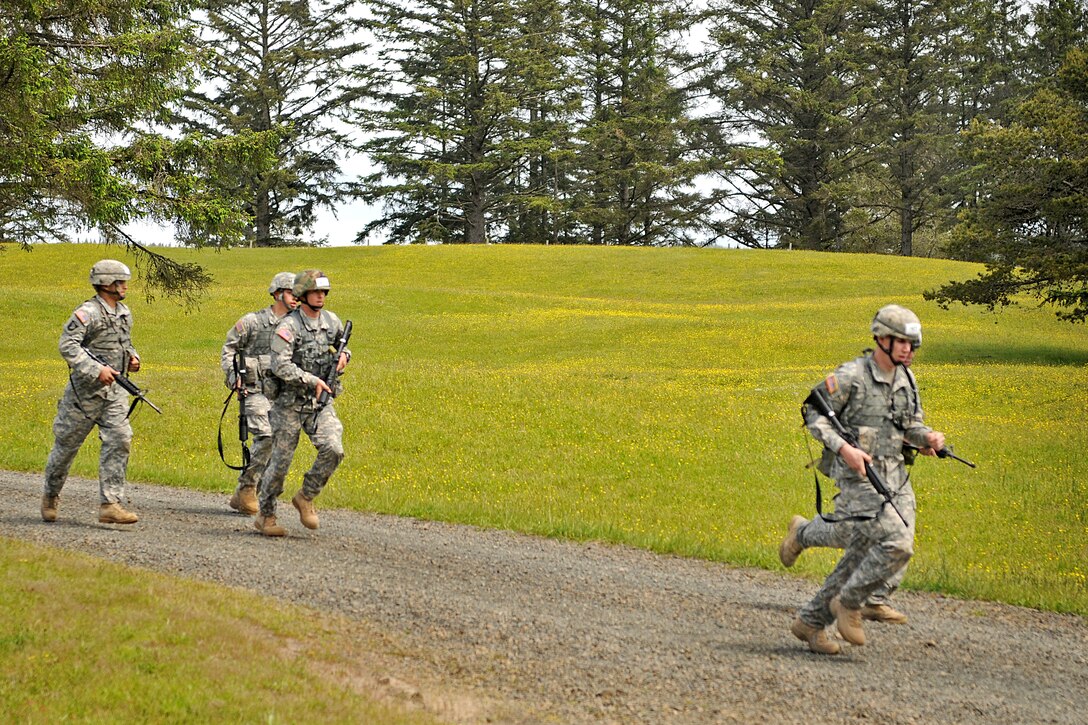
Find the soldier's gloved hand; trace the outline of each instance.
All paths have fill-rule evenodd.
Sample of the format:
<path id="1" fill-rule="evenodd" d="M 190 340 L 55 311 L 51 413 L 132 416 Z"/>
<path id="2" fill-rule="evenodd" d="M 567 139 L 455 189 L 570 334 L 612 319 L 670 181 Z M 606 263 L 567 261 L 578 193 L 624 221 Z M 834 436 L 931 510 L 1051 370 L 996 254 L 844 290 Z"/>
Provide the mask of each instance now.
<path id="1" fill-rule="evenodd" d="M 839 450 L 839 454 L 850 468 L 856 472 L 861 476 L 865 476 L 865 464 L 872 461 L 872 457 L 864 451 L 849 444 L 844 443 Z"/>

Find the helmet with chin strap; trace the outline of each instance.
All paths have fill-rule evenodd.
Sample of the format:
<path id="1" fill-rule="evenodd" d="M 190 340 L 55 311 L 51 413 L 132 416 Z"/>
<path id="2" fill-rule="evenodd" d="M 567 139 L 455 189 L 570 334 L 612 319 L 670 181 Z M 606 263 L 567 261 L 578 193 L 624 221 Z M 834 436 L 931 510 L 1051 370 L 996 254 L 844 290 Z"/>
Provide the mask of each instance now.
<path id="1" fill-rule="evenodd" d="M 120 261 L 111 259 L 105 259 L 97 262 L 91 268 L 89 277 L 91 285 L 95 287 L 106 287 L 117 281 L 127 281 L 131 279 L 131 273 L 129 268 Z"/>
<path id="2" fill-rule="evenodd" d="M 881 308 L 874 317 L 871 324 L 871 332 L 875 338 L 886 337 L 893 337 L 909 341 L 914 348 L 920 347 L 922 342 L 922 328 L 919 318 L 910 310 L 897 304 L 890 304 Z"/>
<path id="3" fill-rule="evenodd" d="M 313 269 L 309 269 L 301 271 L 295 278 L 292 293 L 296 299 L 303 300 L 306 293 L 312 291 L 320 291 L 331 292 L 331 286 L 329 280 L 321 270 Z"/>
<path id="4" fill-rule="evenodd" d="M 296 275 L 289 272 L 280 272 L 274 276 L 269 286 L 269 294 L 273 294 L 282 289 L 293 290 Z"/>

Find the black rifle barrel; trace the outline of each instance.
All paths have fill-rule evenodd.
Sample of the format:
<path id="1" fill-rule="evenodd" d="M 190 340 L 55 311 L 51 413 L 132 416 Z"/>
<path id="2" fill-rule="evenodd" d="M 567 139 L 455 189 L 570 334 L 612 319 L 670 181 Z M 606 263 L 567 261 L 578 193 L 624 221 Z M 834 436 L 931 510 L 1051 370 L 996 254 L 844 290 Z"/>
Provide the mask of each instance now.
<path id="1" fill-rule="evenodd" d="M 352 333 L 353 324 L 351 320 L 347 320 L 343 328 L 334 351 L 333 358 L 327 370 L 325 375 L 321 376 L 322 381 L 331 389 L 338 374 L 337 369 L 339 359 L 346 349 Z M 326 391 L 321 391 L 317 398 L 318 410 L 329 402 L 330 393 Z"/>
<path id="2" fill-rule="evenodd" d="M 245 379 L 247 372 L 244 354 L 236 353 L 233 362 L 235 373 L 235 382 L 239 406 L 239 419 L 238 423 L 239 431 L 239 438 L 244 448 L 249 436 L 248 421 L 246 407 L 246 399 L 248 396 Z"/>

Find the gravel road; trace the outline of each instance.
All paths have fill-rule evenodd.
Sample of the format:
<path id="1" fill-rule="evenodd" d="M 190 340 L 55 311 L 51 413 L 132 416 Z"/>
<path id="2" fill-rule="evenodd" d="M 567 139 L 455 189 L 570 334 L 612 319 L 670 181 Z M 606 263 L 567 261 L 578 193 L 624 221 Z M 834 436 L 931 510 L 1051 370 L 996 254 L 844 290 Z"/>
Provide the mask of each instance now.
<path id="1" fill-rule="evenodd" d="M 251 519 L 228 511 L 225 496 L 159 486 L 130 484 L 127 493 L 142 522 L 126 529 L 97 524 L 97 483 L 72 478 L 62 495 L 59 521 L 48 526 L 39 520 L 40 476 L 0 471 L 8 505 L 0 514 L 0 535 L 88 553 L 124 564 L 246 589 L 348 617 L 402 644 L 410 654 L 380 682 L 400 688 L 444 719 L 463 722 L 554 723 L 880 722 L 895 723 L 1088 723 L 1088 626 L 1083 618 L 908 592 L 897 594 L 897 605 L 911 616 L 907 626 L 867 625 L 869 644 L 832 658 L 812 654 L 787 631 L 795 611 L 814 591 L 815 583 L 777 573 L 664 556 L 612 545 L 555 541 L 504 532 L 353 512 L 320 510 L 321 530 L 303 530 L 289 504 L 280 509 L 289 537 L 265 540 L 251 528 Z"/>

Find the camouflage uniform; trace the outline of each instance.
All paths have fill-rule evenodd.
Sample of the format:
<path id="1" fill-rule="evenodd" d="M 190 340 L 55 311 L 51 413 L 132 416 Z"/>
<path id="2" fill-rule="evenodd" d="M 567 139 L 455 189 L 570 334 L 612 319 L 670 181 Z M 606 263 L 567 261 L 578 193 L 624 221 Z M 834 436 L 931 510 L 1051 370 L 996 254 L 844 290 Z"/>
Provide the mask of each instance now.
<path id="1" fill-rule="evenodd" d="M 310 501 L 320 493 L 344 457 L 342 440 L 343 428 L 331 400 L 313 417 L 316 407 L 315 387 L 319 374 L 330 365 L 336 366 L 335 345 L 343 329 L 340 319 L 332 312 L 321 310 L 316 320 L 309 319 L 300 308 L 292 311 L 280 322 L 271 340 L 271 371 L 281 381 L 282 389 L 272 405 L 270 413 L 274 441 L 271 459 L 261 478 L 259 492 L 260 516 L 274 516 L 278 497 L 282 493 L 298 442 L 301 430 L 305 430 L 317 451 L 316 460 L 303 478 L 302 495 Z M 333 388 L 334 397 L 343 391 L 338 379 Z"/>
<path id="2" fill-rule="evenodd" d="M 841 520 L 818 515 L 810 521 L 799 528 L 797 532 L 797 541 L 804 549 L 815 548 L 828 548 L 845 549 L 849 543 L 855 522 L 851 519 Z M 881 583 L 865 602 L 869 606 L 887 605 L 890 597 L 901 583 L 908 567 L 904 566 L 888 580 Z M 905 517 L 914 528 L 913 508 L 910 513 L 903 511 Z"/>
<path id="3" fill-rule="evenodd" d="M 58 406 L 52 429 L 55 441 L 45 467 L 44 496 L 58 496 L 65 483 L 72 463 L 87 435 L 97 424 L 101 443 L 99 473 L 101 504 L 121 503 L 123 497 L 132 433 L 128 418 L 128 393 L 117 383 L 105 386 L 97 379 L 102 366 L 89 357 L 84 347 L 122 373 L 126 373 L 130 358 L 138 356 L 131 343 L 132 316 L 128 307 L 119 301 L 113 309 L 97 294 L 75 310 L 64 327 L 59 342 L 59 352 L 70 368 L 69 380 Z"/>
<path id="4" fill-rule="evenodd" d="M 806 421 L 811 434 L 826 447 L 820 470 L 834 478 L 840 491 L 835 497 L 835 515 L 826 518 L 839 521 L 832 530 L 821 532 L 829 540 L 845 539 L 845 553 L 816 596 L 798 614 L 804 624 L 822 628 L 835 620 L 829 604 L 836 595 L 848 609 L 859 609 L 880 587 L 897 584 L 913 552 L 915 498 L 906 469 L 902 448 L 904 441 L 921 448 L 928 445 L 927 436 L 933 430 L 924 425 L 909 371 L 898 365 L 890 372 L 882 371 L 870 353 L 844 364 L 819 385 L 843 424 L 856 432 L 861 448 L 872 456 L 872 467 L 883 477 L 898 508 L 910 524 L 905 526 L 893 509 L 884 502 L 867 478 L 850 468 L 837 453 L 844 442 L 827 419 L 810 409 Z M 802 544 L 814 543 L 821 531 L 804 526 L 798 538 Z"/>
<path id="5" fill-rule="evenodd" d="M 233 389 L 236 383 L 234 365 L 235 354 L 244 356 L 246 375 L 242 383 L 246 393 L 245 408 L 248 427 L 253 440 L 250 450 L 250 464 L 240 473 L 236 490 L 256 486 L 272 455 L 273 435 L 269 417 L 271 401 L 275 396 L 276 380 L 271 377 L 271 341 L 275 330 L 283 318 L 271 306 L 245 315 L 229 331 L 222 350 L 221 363 L 227 387 Z"/>

